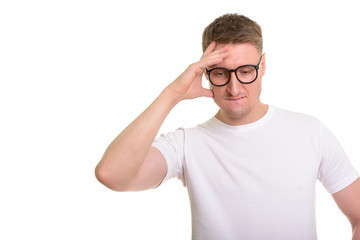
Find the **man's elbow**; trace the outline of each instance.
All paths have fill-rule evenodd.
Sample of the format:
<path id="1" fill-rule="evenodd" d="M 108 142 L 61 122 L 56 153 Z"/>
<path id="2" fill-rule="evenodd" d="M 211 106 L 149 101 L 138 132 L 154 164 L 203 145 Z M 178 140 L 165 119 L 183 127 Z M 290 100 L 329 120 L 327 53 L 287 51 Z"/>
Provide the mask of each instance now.
<path id="1" fill-rule="evenodd" d="M 104 168 L 98 165 L 95 169 L 95 175 L 98 181 L 108 188 L 114 191 L 121 192 L 129 191 L 129 186 L 128 182 L 130 182 L 123 179 L 119 178 L 119 176 L 115 177 L 108 169 L 104 169 Z"/>

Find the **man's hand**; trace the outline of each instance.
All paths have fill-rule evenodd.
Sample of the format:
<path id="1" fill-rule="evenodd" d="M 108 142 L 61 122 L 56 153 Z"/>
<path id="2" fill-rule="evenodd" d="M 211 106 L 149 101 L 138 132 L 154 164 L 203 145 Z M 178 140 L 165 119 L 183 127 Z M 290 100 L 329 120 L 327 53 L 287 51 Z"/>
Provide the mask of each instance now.
<path id="1" fill-rule="evenodd" d="M 218 49 L 214 51 L 216 44 L 214 41 L 208 47 L 204 53 L 199 61 L 190 65 L 176 80 L 171 83 L 168 87 L 176 96 L 177 100 L 180 101 L 186 99 L 191 99 L 199 97 L 213 97 L 213 93 L 210 89 L 202 88 L 202 76 L 204 72 L 206 67 L 221 63 L 228 55 L 228 51 L 227 47 L 223 47 Z"/>

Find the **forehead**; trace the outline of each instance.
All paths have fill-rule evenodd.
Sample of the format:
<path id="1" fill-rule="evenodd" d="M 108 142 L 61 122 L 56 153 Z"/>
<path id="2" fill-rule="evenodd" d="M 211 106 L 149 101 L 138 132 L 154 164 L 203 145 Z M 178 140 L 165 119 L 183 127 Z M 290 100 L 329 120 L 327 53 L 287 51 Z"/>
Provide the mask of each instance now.
<path id="1" fill-rule="evenodd" d="M 235 68 L 241 65 L 252 64 L 257 65 L 260 57 L 260 55 L 256 48 L 253 44 L 247 43 L 229 43 L 227 44 L 217 44 L 215 50 L 225 46 L 227 46 L 229 51 L 229 54 L 227 58 L 225 58 L 223 62 L 213 67 L 216 67 Z"/>

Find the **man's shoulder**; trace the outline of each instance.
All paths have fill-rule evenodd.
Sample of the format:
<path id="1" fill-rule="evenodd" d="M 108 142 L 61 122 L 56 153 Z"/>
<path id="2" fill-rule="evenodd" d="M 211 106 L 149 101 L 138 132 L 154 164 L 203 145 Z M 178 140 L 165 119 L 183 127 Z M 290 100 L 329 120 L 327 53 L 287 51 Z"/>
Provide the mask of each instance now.
<path id="1" fill-rule="evenodd" d="M 319 119 L 309 114 L 301 112 L 289 110 L 277 107 L 273 107 L 274 109 L 274 117 L 279 120 L 288 121 L 294 121 L 299 123 L 308 124 L 319 124 Z"/>

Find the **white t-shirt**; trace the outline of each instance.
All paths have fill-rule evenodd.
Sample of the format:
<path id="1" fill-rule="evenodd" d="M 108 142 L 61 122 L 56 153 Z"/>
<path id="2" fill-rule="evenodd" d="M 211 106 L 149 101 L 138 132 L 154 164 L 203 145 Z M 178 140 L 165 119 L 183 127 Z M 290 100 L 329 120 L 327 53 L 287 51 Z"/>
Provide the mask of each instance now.
<path id="1" fill-rule="evenodd" d="M 168 172 L 163 182 L 169 178 L 176 177 L 180 179 L 188 190 L 192 214 L 192 231 L 193 239 L 210 240 L 244 239 L 249 240 L 271 239 L 282 240 L 316 240 L 315 208 L 315 183 L 318 178 L 330 194 L 341 190 L 357 179 L 358 175 L 335 137 L 318 120 L 304 114 L 294 113 L 271 106 L 264 117 L 253 123 L 240 126 L 230 126 L 213 117 L 208 121 L 194 128 L 181 129 L 162 135 L 154 141 L 153 146 L 160 150 L 167 162 Z"/>

